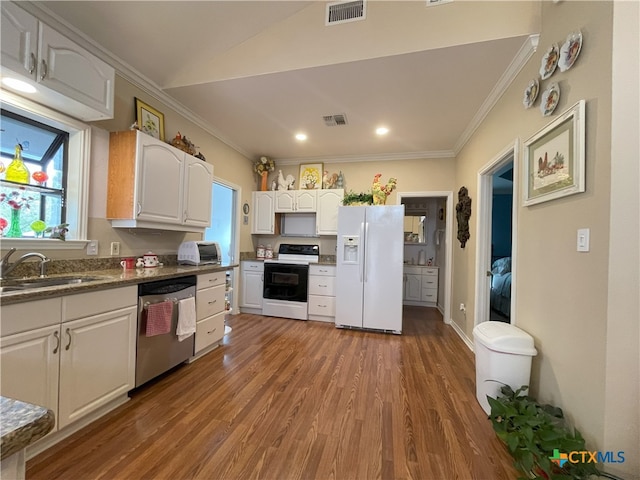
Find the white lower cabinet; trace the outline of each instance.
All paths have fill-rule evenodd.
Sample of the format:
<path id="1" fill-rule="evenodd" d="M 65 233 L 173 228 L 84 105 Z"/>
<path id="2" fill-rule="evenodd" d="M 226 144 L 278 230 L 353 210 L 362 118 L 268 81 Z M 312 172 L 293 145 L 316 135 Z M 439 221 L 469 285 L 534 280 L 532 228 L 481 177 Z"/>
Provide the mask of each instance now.
<path id="1" fill-rule="evenodd" d="M 135 360 L 137 287 L 133 286 L 5 306 L 2 310 L 3 334 L 1 341 L 1 395 L 50 408 L 56 414 L 56 432 L 127 394 L 135 385 Z"/>
<path id="2" fill-rule="evenodd" d="M 438 297 L 438 278 L 439 268 L 431 266 L 412 266 L 404 266 L 404 289 L 403 304 L 407 305 L 426 306 L 436 306 Z"/>
<path id="3" fill-rule="evenodd" d="M 330 322 L 334 322 L 335 318 L 335 266 L 318 265 L 312 264 L 309 268 L 309 276 L 308 317 L 311 320 Z"/>
<path id="4" fill-rule="evenodd" d="M 198 275 L 196 299 L 196 324 L 195 345 L 194 349 L 195 357 L 198 357 L 209 352 L 218 346 L 224 335 L 224 321 L 226 313 L 225 306 L 226 280 L 226 271 Z"/>
<path id="5" fill-rule="evenodd" d="M 243 313 L 248 313 L 261 314 L 263 302 L 264 261 L 241 261 L 241 287 L 240 308 Z"/>

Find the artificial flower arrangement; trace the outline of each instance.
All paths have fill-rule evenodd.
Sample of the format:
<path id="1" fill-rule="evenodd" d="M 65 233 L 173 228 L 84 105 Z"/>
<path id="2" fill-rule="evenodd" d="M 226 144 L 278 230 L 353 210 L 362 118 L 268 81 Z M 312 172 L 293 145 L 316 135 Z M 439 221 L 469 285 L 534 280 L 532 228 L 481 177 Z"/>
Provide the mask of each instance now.
<path id="1" fill-rule="evenodd" d="M 19 190 L 14 190 L 8 194 L 4 193 L 0 193 L 0 203 L 6 202 L 12 209 L 16 210 L 20 210 L 23 208 L 28 209 L 30 208 L 30 204 L 34 199 L 34 197 L 27 195 L 27 191 L 25 187 L 19 187 Z"/>
<path id="2" fill-rule="evenodd" d="M 271 159 L 265 156 L 261 156 L 254 165 L 254 170 L 259 176 L 266 172 L 269 173 L 275 171 L 275 162 Z"/>

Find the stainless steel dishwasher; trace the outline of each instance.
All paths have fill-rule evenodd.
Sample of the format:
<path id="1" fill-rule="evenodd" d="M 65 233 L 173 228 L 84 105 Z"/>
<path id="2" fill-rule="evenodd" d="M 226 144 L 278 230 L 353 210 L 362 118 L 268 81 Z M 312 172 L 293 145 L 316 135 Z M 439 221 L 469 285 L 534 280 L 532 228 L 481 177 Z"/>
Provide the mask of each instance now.
<path id="1" fill-rule="evenodd" d="M 178 302 L 191 296 L 195 298 L 197 279 L 196 275 L 145 283 L 140 284 L 138 288 L 138 313 L 135 387 L 139 386 L 185 361 L 194 355 L 194 335 L 180 342 L 176 334 L 178 318 Z M 146 330 L 147 310 L 150 305 L 171 300 L 174 304 L 169 333 L 147 337 Z"/>

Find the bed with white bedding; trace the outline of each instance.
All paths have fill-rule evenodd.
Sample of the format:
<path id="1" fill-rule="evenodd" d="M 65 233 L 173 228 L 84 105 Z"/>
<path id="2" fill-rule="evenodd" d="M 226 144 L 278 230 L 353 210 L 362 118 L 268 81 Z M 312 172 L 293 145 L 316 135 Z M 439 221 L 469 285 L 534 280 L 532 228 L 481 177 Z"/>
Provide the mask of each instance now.
<path id="1" fill-rule="evenodd" d="M 511 295 L 511 257 L 504 257 L 498 259 L 493 262 L 491 271 L 492 275 L 490 298 L 490 305 L 491 309 L 510 319 Z"/>

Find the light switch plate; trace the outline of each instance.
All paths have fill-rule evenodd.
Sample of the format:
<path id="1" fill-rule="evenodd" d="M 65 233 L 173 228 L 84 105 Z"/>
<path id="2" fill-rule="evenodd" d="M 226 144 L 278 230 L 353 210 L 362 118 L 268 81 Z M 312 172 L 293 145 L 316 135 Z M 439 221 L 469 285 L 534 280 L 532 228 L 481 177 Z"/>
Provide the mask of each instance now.
<path id="1" fill-rule="evenodd" d="M 590 246 L 590 230 L 588 227 L 583 229 L 578 229 L 577 234 L 577 252 L 589 252 Z"/>
<path id="2" fill-rule="evenodd" d="M 86 251 L 87 255 L 98 255 L 98 241 L 96 240 L 90 240 L 87 245 L 86 247 Z"/>

